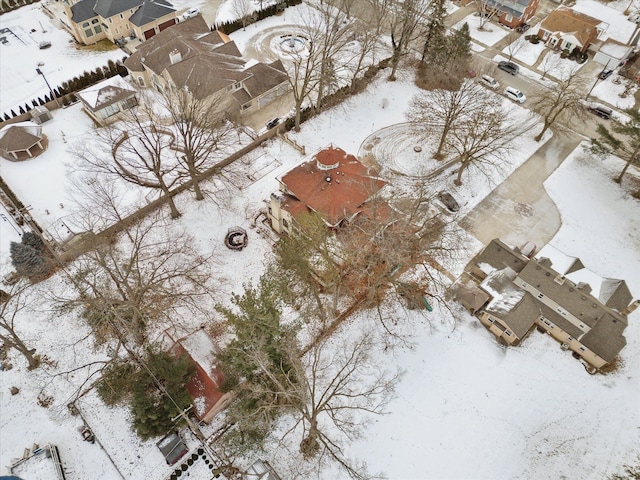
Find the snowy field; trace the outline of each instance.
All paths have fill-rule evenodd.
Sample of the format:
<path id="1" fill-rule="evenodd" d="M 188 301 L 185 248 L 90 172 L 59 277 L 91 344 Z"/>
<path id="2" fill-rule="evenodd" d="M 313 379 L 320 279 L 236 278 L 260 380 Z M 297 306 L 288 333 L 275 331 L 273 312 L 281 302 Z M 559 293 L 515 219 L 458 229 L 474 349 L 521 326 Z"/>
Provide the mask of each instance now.
<path id="1" fill-rule="evenodd" d="M 346 455 L 367 461 L 372 472 L 384 472 L 390 480 L 449 478 L 479 479 L 602 478 L 635 459 L 640 438 L 640 311 L 631 314 L 619 370 L 609 375 L 588 376 L 581 364 L 550 338 L 534 331 L 520 347 L 503 349 L 477 321 L 452 304 L 457 321 L 447 309 L 437 308 L 430 314 L 408 314 L 400 305 L 389 303 L 384 311 L 410 333 L 412 346 L 377 352 L 380 365 L 407 371 L 385 416 L 374 417 L 363 438 L 347 449 Z M 36 286 L 36 294 L 20 319 L 20 334 L 49 359 L 41 368 L 29 373 L 21 356 L 10 351 L 13 370 L 0 372 L 0 475 L 7 473 L 8 464 L 34 443 L 58 445 L 68 480 L 163 479 L 174 470 L 166 465 L 154 441 L 140 442 L 130 430 L 125 408 L 106 409 L 92 392 L 79 402 L 80 410 L 105 449 L 82 441 L 77 429 L 83 422 L 66 408 L 75 387 L 86 379 L 84 371 L 64 374 L 82 362 L 105 360 L 107 352 L 87 338 L 90 330 L 77 314 L 60 315 L 52 310 L 50 296 L 70 294 L 62 273 Z M 229 167 L 225 173 L 236 183 L 206 182 L 207 199 L 194 203 L 192 191 L 176 198 L 182 217 L 171 223 L 173 228 L 189 232 L 198 251 L 213 255 L 220 301 L 226 302 L 232 292 L 241 293 L 245 283 L 258 280 L 271 254 L 273 239 L 256 219 L 270 193 L 278 190 L 277 178 L 306 159 L 286 143 L 274 139 Z M 544 184 L 561 213 L 563 226 L 550 244 L 568 255 L 579 256 L 588 268 L 603 276 L 625 279 L 636 299 L 640 294 L 640 205 L 610 180 L 622 167 L 616 158 L 603 162 L 585 156 L 580 146 Z M 396 82 L 387 82 L 384 73 L 365 92 L 303 124 L 301 132 L 289 134 L 310 153 L 331 144 L 356 155 L 376 136 L 395 152 L 393 160 L 381 161 L 383 174 L 399 168 L 412 177 L 433 168 L 426 145 L 422 156 L 413 151 L 414 140 L 396 126 L 406 121 L 404 113 L 416 90 L 410 73 L 400 71 Z M 61 222 L 72 224 L 73 188 L 68 175 L 79 168 L 72 145 L 85 143 L 92 134 L 92 124 L 77 106 L 53 112 L 54 120 L 42 126 L 50 148 L 39 158 L 17 164 L 0 160 L 2 175 L 44 226 L 56 227 Z M 500 172 L 494 172 L 487 178 L 471 170 L 463 177 L 464 186 L 454 188 L 452 172 L 445 172 L 432 181 L 433 190 L 451 189 L 461 205 L 460 217 L 469 211 L 541 145 L 533 142 L 538 126 L 518 140 L 518 147 Z M 231 35 L 243 52 L 261 28 L 282 26 L 292 19 L 288 9 L 286 17 L 274 17 Z M 236 253 L 223 246 L 224 234 L 234 224 L 248 229 L 250 241 L 246 249 Z M 371 312 L 363 311 L 352 318 L 338 336 L 376 324 Z M 3 220 L 0 224 L 0 262 L 7 262 L 11 226 Z M 479 39 L 468 16 L 473 38 L 491 46 L 507 34 L 504 29 Z M 462 262 L 450 268 L 456 275 L 481 245 L 471 239 Z M 505 100 L 505 104 L 525 120 L 529 111 Z M 609 99 L 610 79 L 597 85 Z M 267 164 L 252 181 L 245 174 Z M 332 472 L 320 478 L 342 479 L 345 475 Z M 25 7 L 12 14 L 28 15 L 32 7 Z M 202 319 L 188 318 L 191 327 L 198 327 Z M 5 102 L 4 56 L 1 82 Z M 13 385 L 21 390 L 15 397 L 8 392 Z M 132 191 L 136 198 L 144 198 L 143 191 Z M 37 404 L 50 398 L 48 409 Z M 8 14 L 0 17 L 0 25 L 7 21 Z M 74 58 L 68 51 L 59 58 Z"/>
<path id="2" fill-rule="evenodd" d="M 107 65 L 109 60 L 122 60 L 126 55 L 114 45 L 99 43 L 101 49 L 108 47 L 108 51 L 99 51 L 96 46 L 90 47 L 77 46 L 71 35 L 57 26 L 58 22 L 44 14 L 38 3 L 23 7 L 0 16 L 0 29 L 8 28 L 13 33 L 4 33 L 0 36 L 6 36 L 7 44 L 0 43 L 0 56 L 1 60 L 0 81 L 2 92 L 0 99 L 0 115 L 13 109 L 18 114 L 18 108 L 28 102 L 30 106 L 32 98 L 43 97 L 50 92 L 43 78 L 35 69 L 40 68 L 50 86 L 54 88 L 86 71 Z M 40 51 L 38 44 L 42 41 L 51 41 L 51 47 Z"/>

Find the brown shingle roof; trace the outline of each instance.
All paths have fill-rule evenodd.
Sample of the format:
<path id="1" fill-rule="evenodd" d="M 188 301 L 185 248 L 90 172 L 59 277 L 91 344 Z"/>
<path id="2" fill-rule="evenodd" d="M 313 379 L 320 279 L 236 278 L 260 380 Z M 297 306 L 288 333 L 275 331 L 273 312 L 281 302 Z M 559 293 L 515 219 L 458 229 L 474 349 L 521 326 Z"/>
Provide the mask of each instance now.
<path id="1" fill-rule="evenodd" d="M 586 45 L 590 40 L 597 37 L 597 26 L 601 24 L 601 20 L 596 19 L 587 15 L 577 12 L 565 7 L 561 7 L 551 12 L 541 23 L 540 27 L 545 30 L 551 32 L 573 33 L 582 45 Z"/>
<path id="2" fill-rule="evenodd" d="M 370 176 L 368 170 L 355 156 L 346 154 L 342 149 L 329 147 L 284 175 L 281 180 L 282 184 L 286 187 L 287 192 L 306 204 L 310 209 L 320 214 L 330 226 L 336 226 L 343 220 L 351 217 L 358 212 L 361 205 L 386 184 L 384 180 Z M 330 169 L 318 168 L 318 156 L 325 164 L 337 164 L 335 168 Z"/>
<path id="3" fill-rule="evenodd" d="M 258 63 L 245 70 L 245 73 L 251 76 L 244 82 L 244 89 L 234 93 L 234 96 L 240 104 L 246 103 L 252 99 L 258 97 L 268 91 L 287 81 L 288 77 L 284 68 L 280 60 L 270 64 Z"/>
<path id="4" fill-rule="evenodd" d="M 40 129 L 37 125 L 33 124 L 33 126 L 27 125 L 10 125 L 4 128 L 0 132 L 0 150 L 10 153 L 28 150 L 39 142 L 42 138 L 40 133 Z"/>

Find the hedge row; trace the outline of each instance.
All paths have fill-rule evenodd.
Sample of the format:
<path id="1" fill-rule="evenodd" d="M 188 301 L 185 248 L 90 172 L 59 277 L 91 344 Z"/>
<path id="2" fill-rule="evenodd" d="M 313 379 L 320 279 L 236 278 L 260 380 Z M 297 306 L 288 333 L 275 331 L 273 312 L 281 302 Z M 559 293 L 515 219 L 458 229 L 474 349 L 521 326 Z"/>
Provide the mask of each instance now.
<path id="1" fill-rule="evenodd" d="M 275 15 L 285 7 L 294 6 L 302 3 L 302 0 L 285 0 L 287 1 L 271 5 L 261 10 L 254 12 L 250 23 L 264 19 Z M 243 28 L 248 24 L 246 20 L 239 19 L 232 22 L 227 22 L 217 26 L 218 30 L 226 34 L 230 34 Z"/>

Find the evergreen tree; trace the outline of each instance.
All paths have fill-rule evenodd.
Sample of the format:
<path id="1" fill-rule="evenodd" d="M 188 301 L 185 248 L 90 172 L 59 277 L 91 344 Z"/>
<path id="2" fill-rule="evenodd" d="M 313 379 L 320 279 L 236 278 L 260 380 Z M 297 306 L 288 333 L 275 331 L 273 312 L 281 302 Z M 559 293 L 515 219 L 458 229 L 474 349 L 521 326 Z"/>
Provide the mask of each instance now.
<path id="1" fill-rule="evenodd" d="M 177 424 L 171 420 L 178 415 L 179 411 L 189 406 L 193 400 L 184 385 L 192 378 L 195 372 L 195 368 L 186 354 L 176 357 L 164 352 L 149 351 L 147 355 L 147 365 L 155 377 L 155 381 L 146 369 L 139 372 L 133 385 L 131 407 L 134 418 L 134 426 L 137 433 L 142 439 L 146 439 L 165 434 Z M 162 385 L 164 389 L 171 397 L 173 401 L 158 387 L 156 380 Z M 179 425 L 184 420 L 180 419 Z"/>
<path id="2" fill-rule="evenodd" d="M 45 103 L 44 99 L 43 101 L 42 98 L 38 97 L 38 102 L 40 106 L 43 106 Z"/>
<path id="3" fill-rule="evenodd" d="M 109 77 L 115 76 L 118 72 L 117 73 L 117 68 L 116 64 L 113 60 L 109 60 L 107 66 L 107 67 L 109 71 Z"/>
<path id="4" fill-rule="evenodd" d="M 4 119 L 5 121 L 10 120 L 10 117 L 9 116 L 5 111 L 4 115 Z"/>
<path id="5" fill-rule="evenodd" d="M 21 106 L 19 106 L 19 110 L 20 114 L 22 114 L 26 113 L 23 107 Z"/>
<path id="6" fill-rule="evenodd" d="M 454 33 L 448 37 L 447 41 L 448 47 L 447 49 L 449 58 L 449 62 L 453 62 L 457 65 L 467 66 L 471 53 L 471 38 L 468 24 L 465 22 L 459 30 L 454 31 Z"/>
<path id="7" fill-rule="evenodd" d="M 27 102 L 25 105 L 25 109 L 27 112 L 31 110 L 32 108 Z"/>
<path id="8" fill-rule="evenodd" d="M 16 117 L 17 115 L 13 109 L 11 111 L 12 117 Z"/>
<path id="9" fill-rule="evenodd" d="M 293 368 L 289 361 L 292 349 L 296 349 L 295 340 L 295 327 L 285 327 L 280 324 L 281 310 L 281 292 L 280 285 L 272 280 L 273 276 L 268 272 L 261 277 L 258 287 L 248 286 L 242 296 L 234 295 L 232 301 L 238 309 L 217 308 L 224 314 L 235 337 L 218 356 L 221 368 L 225 375 L 225 380 L 222 386 L 223 391 L 235 390 L 236 400 L 228 409 L 228 416 L 235 421 L 247 442 L 259 444 L 270 429 L 271 424 L 281 412 L 272 406 L 278 405 L 282 385 L 296 384 Z"/>
<path id="10" fill-rule="evenodd" d="M 36 100 L 34 99 L 33 98 L 32 103 L 33 107 L 37 107 L 38 105 Z"/>
<path id="11" fill-rule="evenodd" d="M 21 244 L 27 245 L 31 247 L 37 251 L 42 254 L 47 255 L 46 245 L 45 244 L 41 237 L 33 232 L 29 231 L 24 233 L 21 239 Z"/>
<path id="12" fill-rule="evenodd" d="M 447 15 L 446 8 L 446 0 L 434 0 L 430 5 L 428 15 L 430 19 L 426 26 L 422 57 L 421 62 L 430 64 L 433 63 L 442 49 L 446 48 L 445 41 L 446 30 L 444 21 Z"/>
<path id="13" fill-rule="evenodd" d="M 38 250 L 29 245 L 23 243 L 11 242 L 10 249 L 11 262 L 17 273 L 22 276 L 27 277 L 32 280 L 38 280 L 46 277 L 53 271 L 53 265 L 49 258 L 46 257 Z"/>

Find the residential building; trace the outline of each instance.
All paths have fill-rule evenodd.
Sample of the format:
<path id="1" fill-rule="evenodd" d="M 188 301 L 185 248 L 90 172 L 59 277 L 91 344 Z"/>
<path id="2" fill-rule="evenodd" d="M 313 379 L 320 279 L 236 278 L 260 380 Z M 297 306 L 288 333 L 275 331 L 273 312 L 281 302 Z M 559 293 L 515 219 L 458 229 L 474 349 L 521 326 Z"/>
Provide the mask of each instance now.
<path id="1" fill-rule="evenodd" d="M 46 148 L 46 141 L 42 131 L 42 127 L 30 121 L 6 125 L 0 131 L 0 156 L 8 160 L 15 161 L 19 161 L 28 159 L 38 155 Z"/>
<path id="2" fill-rule="evenodd" d="M 508 345 L 518 345 L 534 327 L 547 333 L 589 365 L 591 369 L 598 369 L 612 362 L 627 343 L 623 333 L 627 325 L 627 316 L 639 305 L 639 301 L 632 302 L 632 296 L 625 281 L 615 279 L 602 279 L 585 268 L 580 259 L 564 256 L 550 247 L 545 248 L 546 254 L 553 253 L 555 268 L 551 259 L 546 256 L 530 259 L 523 255 L 518 248 L 513 248 L 495 238 L 474 260 L 470 266 L 469 273 L 479 281 L 479 287 L 492 297 L 490 301 L 476 313 L 481 322 L 502 343 Z"/>
<path id="3" fill-rule="evenodd" d="M 498 22 L 511 28 L 515 28 L 529 21 L 536 13 L 539 2 L 539 0 L 485 0 L 481 3 L 486 11 L 491 12 L 496 11 L 494 18 L 497 18 Z"/>
<path id="4" fill-rule="evenodd" d="M 73 35 L 77 42 L 87 45 L 95 43 L 106 38 L 115 43 L 124 43 L 130 39 L 136 38 L 144 41 L 154 36 L 177 22 L 176 11 L 168 0 L 63 0 L 65 16 L 60 19 L 63 26 Z"/>
<path id="5" fill-rule="evenodd" d="M 549 47 L 561 50 L 567 50 L 571 52 L 577 49 L 581 52 L 586 52 L 591 43 L 598 38 L 608 25 L 597 19 L 575 11 L 566 7 L 561 7 L 551 12 L 541 23 L 537 34 Z"/>
<path id="6" fill-rule="evenodd" d="M 279 233 L 290 233 L 293 226 L 295 217 L 306 213 L 315 212 L 323 218 L 328 227 L 337 228 L 344 222 L 350 222 L 366 209 L 366 202 L 374 197 L 386 182 L 375 175 L 373 171 L 354 156 L 332 145 L 312 155 L 307 160 L 288 172 L 279 179 L 280 191 L 271 195 L 268 211 L 268 217 L 274 230 Z"/>
<path id="7" fill-rule="evenodd" d="M 211 32 L 202 16 L 196 16 L 164 31 L 140 46 L 124 63 L 129 71 L 134 82 L 141 87 L 151 87 L 161 92 L 171 88 L 186 89 L 197 99 L 203 100 L 224 95 L 232 103 L 232 109 L 237 110 L 242 114 L 247 114 L 259 109 L 290 90 L 289 80 L 283 65 L 279 60 L 269 64 L 245 61 L 235 43 L 226 35 L 217 31 Z"/>
<path id="8" fill-rule="evenodd" d="M 84 111 L 94 120 L 99 124 L 104 126 L 109 124 L 120 118 L 122 113 L 138 104 L 137 95 L 137 91 L 120 76 L 118 75 L 100 82 L 77 93 L 77 97 L 81 101 Z"/>

